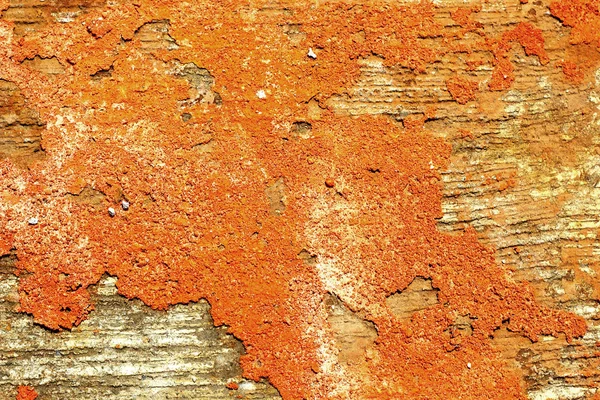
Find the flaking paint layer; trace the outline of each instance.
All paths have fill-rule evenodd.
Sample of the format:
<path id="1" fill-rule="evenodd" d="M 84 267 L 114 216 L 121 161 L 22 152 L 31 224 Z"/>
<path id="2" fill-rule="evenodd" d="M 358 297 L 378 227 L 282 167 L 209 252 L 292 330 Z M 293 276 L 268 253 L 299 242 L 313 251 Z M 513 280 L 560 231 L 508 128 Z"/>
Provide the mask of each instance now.
<path id="1" fill-rule="evenodd" d="M 480 25 L 468 22 L 472 12 L 457 13 L 456 18 L 466 31 L 446 33 L 435 20 L 432 2 L 410 5 L 293 2 L 276 9 L 263 2 L 246 3 L 234 1 L 192 3 L 137 1 L 128 4 L 110 3 L 78 17 L 73 23 L 57 23 L 18 39 L 10 22 L 0 21 L 1 78 L 16 84 L 47 125 L 41 140 L 46 156 L 25 170 L 7 160 L 2 161 L 0 217 L 3 225 L 0 250 L 17 252 L 21 310 L 52 330 L 68 329 L 80 323 L 94 309 L 87 289 L 106 273 L 116 277 L 119 293 L 159 309 L 204 298 L 210 302 L 216 324 L 227 324 L 248 350 L 241 362 L 246 378 L 267 378 L 285 398 L 524 398 L 518 377 L 508 371 L 490 342 L 491 333 L 503 324 L 535 341 L 539 335 L 565 335 L 570 339 L 586 332 L 583 319 L 536 304 L 529 286 L 511 281 L 509 273 L 496 264 L 492 250 L 480 244 L 472 230 L 454 236 L 437 231 L 436 219 L 441 217 L 440 171 L 448 164 L 449 146 L 422 127 L 426 120 L 435 118 L 435 110 L 405 119 L 402 126 L 386 117 L 350 117 L 337 115 L 325 105 L 330 97 L 353 85 L 359 74 L 359 59 L 377 55 L 388 65 L 400 65 L 421 73 L 448 53 L 465 51 L 460 37 Z M 357 315 L 375 325 L 378 336 L 361 364 L 339 364 L 335 336 L 327 317 L 326 298 L 332 294 Z M 539 29 L 522 22 L 496 39 L 482 34 L 481 48 L 493 53 L 489 90 L 507 90 L 513 81 L 510 53 L 515 42 L 545 65 L 548 61 Z M 414 314 L 410 321 L 396 318 L 385 299 L 404 289 L 418 277 L 429 279 L 438 291 L 438 302 Z M 145 25 L 158 21 L 168 28 L 164 46 L 150 47 L 139 36 Z M 445 333 L 460 318 L 472 319 L 472 334 L 457 346 Z M 49 74 L 35 70 L 24 60 L 56 59 L 63 73 Z M 458 77 L 455 81 L 470 91 L 454 98 L 460 103 L 475 99 L 477 83 Z M 196 78 L 181 79 L 182 64 L 197 72 Z M 445 47 L 433 48 L 427 39 L 444 37 Z"/>

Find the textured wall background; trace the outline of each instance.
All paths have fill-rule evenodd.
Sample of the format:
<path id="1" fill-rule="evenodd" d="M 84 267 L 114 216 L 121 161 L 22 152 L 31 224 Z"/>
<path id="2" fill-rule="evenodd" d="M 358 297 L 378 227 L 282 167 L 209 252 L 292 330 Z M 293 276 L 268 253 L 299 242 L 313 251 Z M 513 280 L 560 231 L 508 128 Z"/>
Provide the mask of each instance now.
<path id="1" fill-rule="evenodd" d="M 10 1 L 2 13 L 3 62 L 0 66 L 0 151 L 7 163 L 3 167 L 2 216 L 8 232 L 0 272 L 0 398 L 14 399 L 19 385 L 33 385 L 40 399 L 151 398 L 331 398 L 497 398 L 566 399 L 593 398 L 598 385 L 598 234 L 600 208 L 598 134 L 600 11 L 597 1 L 488 1 L 385 4 L 255 2 L 118 4 L 92 1 Z M 472 259 L 495 259 L 495 269 L 481 269 L 465 261 L 447 262 L 448 248 L 423 224 L 405 233 L 400 226 L 411 224 L 423 212 L 439 230 L 474 249 Z M 318 270 L 323 287 L 300 298 L 307 309 L 270 314 L 281 295 L 265 289 L 282 283 L 313 282 L 303 270 Z M 206 189 L 207 181 L 188 178 L 215 170 L 232 180 L 233 200 L 215 191 L 216 206 L 196 212 L 196 204 L 212 201 L 192 191 L 173 192 L 184 184 Z M 132 203 L 129 225 L 106 225 L 108 206 L 119 211 L 123 199 Z M 363 284 L 384 288 L 363 296 L 384 299 L 367 304 L 347 288 Z M 198 276 L 175 269 L 163 275 L 164 264 L 182 266 L 182 259 L 197 263 Z M 238 240 L 252 244 L 253 254 L 265 251 L 267 258 L 239 258 Z M 205 251 L 178 258 L 167 250 L 192 243 Z M 215 243 L 186 237 L 215 225 Z M 401 137 L 359 147 L 352 144 L 381 134 Z M 507 302 L 491 303 L 488 291 L 518 294 Z M 307 221 L 287 217 L 308 204 L 314 208 Z M 402 254 L 403 242 L 418 262 L 378 250 L 390 247 Z M 134 192 L 124 176 L 137 184 L 148 180 L 149 191 Z M 491 271 L 499 277 L 488 287 L 477 279 Z M 344 231 L 355 219 L 372 230 Z M 421 199 L 397 210 L 393 204 L 411 196 Z M 429 247 L 443 249 L 444 256 L 423 256 Z M 59 293 L 32 295 L 43 284 Z M 395 164 L 410 177 L 388 175 Z M 460 241 L 466 227 L 475 228 L 473 238 Z M 246 173 L 244 159 L 263 168 Z M 454 280 L 469 296 L 452 294 Z M 574 315 L 584 318 L 588 330 L 583 334 Z M 495 251 L 492 256 L 476 246 L 477 240 Z M 322 341 L 315 356 L 310 349 L 315 337 Z M 239 362 L 247 350 L 246 379 Z M 298 183 L 293 174 L 309 177 L 310 183 Z M 341 260 L 342 266 L 328 269 L 331 259 Z M 452 145 L 446 162 L 443 143 Z M 244 208 L 263 210 L 247 217 Z M 51 214 L 60 208 L 69 220 Z M 127 248 L 130 236 L 143 238 Z M 86 228 L 72 223 L 90 218 Z M 31 226 L 48 229 L 35 236 Z M 228 232 L 249 233 L 243 240 Z M 304 351 L 290 352 L 295 341 Z M 521 291 L 525 282 L 534 296 Z M 209 271 L 223 280 L 205 278 Z M 34 215 L 39 225 L 26 223 Z"/>

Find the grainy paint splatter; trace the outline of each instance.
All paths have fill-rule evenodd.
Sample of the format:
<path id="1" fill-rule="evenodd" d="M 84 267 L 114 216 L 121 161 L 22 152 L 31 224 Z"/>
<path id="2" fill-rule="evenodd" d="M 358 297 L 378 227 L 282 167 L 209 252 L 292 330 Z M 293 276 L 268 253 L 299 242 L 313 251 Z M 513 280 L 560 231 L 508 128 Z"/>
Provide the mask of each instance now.
<path id="1" fill-rule="evenodd" d="M 38 395 L 34 388 L 29 386 L 19 386 L 17 390 L 17 393 L 16 400 L 36 400 L 38 396 Z"/>

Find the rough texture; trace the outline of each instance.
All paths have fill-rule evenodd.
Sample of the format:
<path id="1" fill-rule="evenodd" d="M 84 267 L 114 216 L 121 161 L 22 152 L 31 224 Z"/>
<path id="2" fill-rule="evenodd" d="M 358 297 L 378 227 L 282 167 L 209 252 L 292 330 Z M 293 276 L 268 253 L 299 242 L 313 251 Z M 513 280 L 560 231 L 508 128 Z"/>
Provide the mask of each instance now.
<path id="1" fill-rule="evenodd" d="M 24 166 L 38 160 L 43 156 L 43 152 L 41 148 L 41 134 L 44 128 L 44 124 L 40 120 L 37 112 L 29 108 L 25 105 L 25 100 L 20 92 L 18 86 L 11 82 L 0 80 L 0 129 L 2 129 L 2 135 L 0 138 L 0 154 L 4 157 L 8 157 L 16 164 Z"/>
<path id="2" fill-rule="evenodd" d="M 18 388 L 17 395 L 17 400 L 34 400 L 36 399 L 38 395 L 34 388 L 29 386 L 21 386 Z"/>
<path id="3" fill-rule="evenodd" d="M 240 362 L 246 379 L 268 379 L 285 398 L 512 398 L 579 397 L 595 393 L 596 333 L 595 247 L 596 223 L 595 101 L 597 51 L 573 74 L 574 46 L 596 46 L 566 30 L 547 10 L 588 37 L 596 17 L 582 17 L 581 6 L 594 12 L 594 2 L 564 1 L 559 6 L 542 3 L 486 2 L 459 9 L 450 2 L 442 7 L 425 2 L 406 6 L 386 3 L 240 4 L 235 2 L 52 5 L 41 8 L 33 28 L 18 20 L 20 5 L 7 8 L 2 25 L 2 76 L 46 125 L 39 135 L 45 154 L 38 162 L 17 163 L 11 154 L 2 165 L 2 251 L 16 253 L 20 308 L 38 323 L 55 330 L 84 326 L 98 312 L 90 292 L 105 273 L 114 277 L 119 293 L 157 309 L 207 299 L 216 325 L 226 324 L 247 350 Z M 221 378 L 222 390 L 239 390 L 238 383 Z"/>
<path id="4" fill-rule="evenodd" d="M 243 395 L 247 399 L 279 399 L 277 391 L 265 383 L 257 383 L 242 379 L 239 359 L 244 347 L 222 327 L 215 328 L 206 302 L 174 307 L 166 312 L 154 311 L 137 301 L 129 301 L 116 294 L 115 278 L 105 277 L 91 292 L 98 310 L 74 330 L 55 333 L 38 326 L 32 326 L 30 318 L 23 314 L 15 314 L 14 309 L 18 300 L 17 280 L 12 273 L 14 266 L 10 258 L 3 258 L 0 269 L 0 322 L 0 399 L 14 399 L 18 383 L 34 384 L 40 399 L 120 399 L 145 398 L 230 399 L 232 393 Z M 19 400 L 32 400 L 32 391 L 24 386 L 18 388 Z M 233 391 L 226 388 L 229 383 L 238 383 L 238 390 Z"/>

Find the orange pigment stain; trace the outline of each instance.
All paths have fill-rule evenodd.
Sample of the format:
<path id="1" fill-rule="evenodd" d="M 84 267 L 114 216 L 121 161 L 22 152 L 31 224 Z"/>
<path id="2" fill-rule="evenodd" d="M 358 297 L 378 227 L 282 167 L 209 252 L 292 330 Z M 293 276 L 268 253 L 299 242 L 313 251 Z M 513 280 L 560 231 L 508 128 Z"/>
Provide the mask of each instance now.
<path id="1" fill-rule="evenodd" d="M 454 44 L 455 50 L 470 53 L 474 51 L 489 51 L 493 56 L 493 69 L 491 77 L 488 83 L 488 88 L 493 91 L 503 91 L 509 89 L 515 80 L 514 73 L 514 66 L 511 60 L 511 53 L 514 43 L 520 44 L 528 56 L 537 56 L 541 64 L 545 65 L 549 62 L 549 58 L 544 48 L 545 41 L 541 30 L 529 22 L 520 22 L 512 29 L 505 32 L 498 38 L 488 37 L 483 30 L 483 24 L 474 20 L 475 14 L 481 11 L 481 6 L 476 6 L 469 8 L 459 8 L 450 14 L 452 18 L 462 29 L 458 36 L 460 37 L 468 32 L 475 32 L 484 39 L 483 43 L 464 48 L 459 44 Z M 449 80 L 448 89 L 452 95 L 460 104 L 464 104 L 472 99 L 475 88 L 472 83 L 467 84 L 467 79 L 454 77 Z M 466 60 L 467 70 L 472 71 L 485 62 L 479 60 Z M 457 95 L 455 97 L 452 88 Z"/>
<path id="2" fill-rule="evenodd" d="M 571 61 L 568 60 L 563 62 L 559 65 L 561 68 L 566 80 L 574 85 L 578 85 L 584 82 L 585 76 L 585 71 L 578 65 Z"/>
<path id="3" fill-rule="evenodd" d="M 471 31 L 478 31 L 483 28 L 483 24 L 479 22 L 475 21 L 471 18 L 473 13 L 481 12 L 481 6 L 476 6 L 471 8 L 459 8 L 451 13 L 451 18 L 460 26 L 465 29 L 464 33 Z"/>
<path id="4" fill-rule="evenodd" d="M 459 76 L 456 76 L 451 78 L 446 81 L 446 86 L 448 90 L 452 97 L 460 104 L 465 104 L 471 101 L 476 99 L 476 94 L 478 91 L 479 83 Z"/>
<path id="5" fill-rule="evenodd" d="M 552 15 L 560 19 L 564 25 L 572 28 L 570 34 L 570 44 L 592 44 L 600 48 L 600 9 L 596 0 L 562 0 L 560 1 L 555 1 L 550 4 L 550 11 Z"/>
<path id="6" fill-rule="evenodd" d="M 34 388 L 29 386 L 19 386 L 17 392 L 16 400 L 36 400 L 38 396 L 38 395 Z"/>
<path id="7" fill-rule="evenodd" d="M 490 90 L 505 90 L 509 89 L 514 81 L 514 67 L 510 60 L 510 51 L 514 42 L 521 45 L 527 55 L 534 55 L 538 57 L 541 64 L 545 65 L 549 62 L 549 58 L 544 48 L 544 40 L 541 30 L 530 23 L 520 22 L 514 29 L 504 32 L 499 40 L 488 39 L 490 48 L 494 56 L 494 68 L 489 85 Z"/>
<path id="8" fill-rule="evenodd" d="M 360 74 L 358 60 L 376 53 L 389 65 L 400 65 L 422 73 L 448 49 L 429 48 L 422 39 L 445 36 L 444 30 L 435 22 L 433 3 L 424 2 L 406 7 L 387 4 L 291 3 L 281 12 L 236 1 L 194 3 L 137 1 L 125 4 L 114 3 L 80 16 L 74 24 L 53 24 L 43 31 L 14 40 L 10 23 L 0 20 L 0 78 L 15 82 L 48 125 L 43 135 L 44 160 L 25 172 L 4 159 L 1 163 L 0 250 L 16 252 L 21 310 L 52 330 L 69 329 L 85 320 L 93 308 L 88 289 L 106 274 L 116 276 L 118 293 L 158 309 L 206 298 L 216 325 L 226 324 L 247 349 L 241 363 L 246 379 L 268 379 L 286 399 L 321 398 L 472 398 L 525 398 L 518 376 L 506 368 L 489 338 L 502 323 L 531 339 L 564 333 L 569 340 L 585 334 L 584 319 L 537 304 L 528 284 L 514 282 L 495 261 L 493 251 L 479 243 L 473 229 L 454 236 L 437 231 L 436 219 L 442 217 L 440 172 L 448 165 L 451 147 L 423 128 L 427 119 L 435 117 L 435 109 L 405 119 L 403 126 L 383 116 L 350 117 L 337 115 L 324 105 L 328 98 L 351 87 Z M 363 366 L 337 363 L 337 349 L 324 298 L 333 293 L 353 312 L 376 325 L 377 337 Z M 507 52 L 514 41 L 547 63 L 540 31 L 528 24 L 520 24 L 499 39 L 491 87 L 502 89 L 512 81 L 497 74 L 513 73 Z M 385 298 L 406 288 L 416 277 L 430 278 L 438 293 L 438 303 L 416 313 L 409 322 L 396 319 Z M 176 63 L 193 64 L 210 72 L 220 103 L 190 102 L 190 83 L 170 72 Z M 144 23 L 169 19 L 169 33 L 178 47 L 145 51 L 136 33 Z M 66 73 L 47 76 L 20 63 L 35 56 L 58 58 Z M 473 334 L 455 345 L 445 333 L 460 316 L 472 319 Z M 72 198 L 92 189 L 104 195 L 100 208 Z M 90 75 L 110 69 L 110 76 L 92 81 Z M 290 40 L 289 27 L 301 30 L 300 40 Z M 296 122 L 311 127 L 301 134 L 292 128 Z M 281 198 L 275 203 L 265 193 L 279 193 Z M 314 263 L 299 257 L 308 252 Z"/>
<path id="9" fill-rule="evenodd" d="M 586 75 L 600 64 L 600 9 L 597 1 L 591 0 L 564 0 L 550 3 L 550 13 L 557 18 L 566 26 L 571 28 L 569 40 L 574 49 L 573 54 L 566 60 L 559 65 L 562 69 L 565 79 L 573 85 L 580 85 L 585 79 Z"/>

